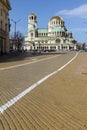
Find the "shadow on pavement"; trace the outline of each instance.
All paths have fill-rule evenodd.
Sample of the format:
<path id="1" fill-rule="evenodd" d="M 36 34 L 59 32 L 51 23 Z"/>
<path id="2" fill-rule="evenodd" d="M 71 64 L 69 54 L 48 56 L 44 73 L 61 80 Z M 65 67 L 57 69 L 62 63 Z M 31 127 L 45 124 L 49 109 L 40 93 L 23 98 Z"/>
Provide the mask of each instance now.
<path id="1" fill-rule="evenodd" d="M 18 61 L 26 59 L 28 57 L 39 56 L 41 54 L 36 54 L 25 52 L 13 52 L 11 53 L 0 55 L 0 63 L 9 62 Z"/>
<path id="2" fill-rule="evenodd" d="M 6 54 L 0 55 L 0 63 L 8 62 L 19 61 L 23 60 L 29 57 L 32 57 L 44 55 L 52 55 L 50 54 L 54 55 L 56 54 L 56 55 L 61 53 L 64 54 L 67 52 L 49 52 L 51 53 L 47 52 L 43 53 L 37 52 L 10 52 L 12 53 L 8 53 Z"/>

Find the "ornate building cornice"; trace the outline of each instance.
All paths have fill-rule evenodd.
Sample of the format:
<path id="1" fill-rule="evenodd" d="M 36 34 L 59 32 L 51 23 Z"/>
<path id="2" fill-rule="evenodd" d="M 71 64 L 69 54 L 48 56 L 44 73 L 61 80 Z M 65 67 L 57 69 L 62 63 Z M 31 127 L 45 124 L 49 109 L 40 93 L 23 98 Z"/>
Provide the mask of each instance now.
<path id="1" fill-rule="evenodd" d="M 0 0 L 1 3 L 9 10 L 11 10 L 11 6 L 9 0 Z"/>

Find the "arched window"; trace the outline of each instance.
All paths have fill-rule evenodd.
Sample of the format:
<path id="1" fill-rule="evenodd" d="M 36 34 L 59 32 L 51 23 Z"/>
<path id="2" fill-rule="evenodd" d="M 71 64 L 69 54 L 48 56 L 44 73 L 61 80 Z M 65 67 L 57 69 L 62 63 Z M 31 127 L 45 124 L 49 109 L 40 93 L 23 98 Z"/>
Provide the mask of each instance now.
<path id="1" fill-rule="evenodd" d="M 33 37 L 33 33 L 31 33 L 31 37 Z"/>
<path id="2" fill-rule="evenodd" d="M 5 31 L 7 31 L 7 24 L 5 24 Z"/>
<path id="3" fill-rule="evenodd" d="M 33 21 L 33 16 L 31 18 Z"/>
<path id="4" fill-rule="evenodd" d="M 56 43 L 60 43 L 62 41 L 60 39 L 56 39 Z"/>

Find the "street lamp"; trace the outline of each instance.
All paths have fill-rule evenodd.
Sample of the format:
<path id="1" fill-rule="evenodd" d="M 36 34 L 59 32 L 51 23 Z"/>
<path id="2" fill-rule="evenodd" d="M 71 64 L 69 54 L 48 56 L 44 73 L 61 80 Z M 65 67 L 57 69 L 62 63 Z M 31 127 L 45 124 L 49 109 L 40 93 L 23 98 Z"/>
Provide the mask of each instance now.
<path id="1" fill-rule="evenodd" d="M 14 43 L 15 41 L 14 45 L 16 50 L 16 41 L 17 43 L 16 39 L 17 40 L 16 30 L 16 26 L 18 22 L 20 22 L 21 19 L 20 19 L 16 21 L 14 21 L 13 19 L 11 20 L 14 24 Z"/>
<path id="2" fill-rule="evenodd" d="M 13 19 L 11 20 L 14 24 L 14 35 L 16 38 L 16 26 L 18 22 L 20 22 L 21 19 L 20 19 L 16 21 L 13 20 Z"/>

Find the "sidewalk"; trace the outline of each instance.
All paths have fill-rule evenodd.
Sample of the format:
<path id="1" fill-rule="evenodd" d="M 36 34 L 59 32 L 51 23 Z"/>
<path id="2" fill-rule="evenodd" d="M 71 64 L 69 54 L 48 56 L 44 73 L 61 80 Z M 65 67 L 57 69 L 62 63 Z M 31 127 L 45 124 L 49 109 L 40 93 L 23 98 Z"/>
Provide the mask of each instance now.
<path id="1" fill-rule="evenodd" d="M 0 64 L 2 62 L 13 61 L 23 59 L 27 57 L 33 56 L 32 53 L 24 52 L 12 52 L 10 53 L 5 54 L 1 55 L 0 56 Z"/>
<path id="2" fill-rule="evenodd" d="M 67 52 L 46 52 L 42 53 L 36 52 L 10 52 L 12 53 L 8 53 L 6 54 L 0 55 L 0 63 L 5 62 L 12 61 L 26 59 L 24 58 L 37 56 L 46 55 L 51 55 L 60 54 L 64 54 Z"/>

